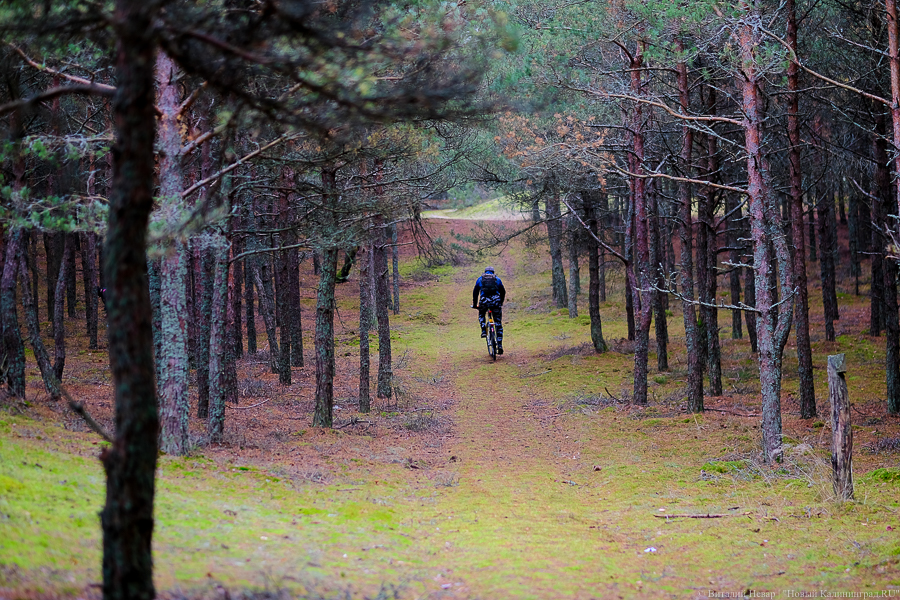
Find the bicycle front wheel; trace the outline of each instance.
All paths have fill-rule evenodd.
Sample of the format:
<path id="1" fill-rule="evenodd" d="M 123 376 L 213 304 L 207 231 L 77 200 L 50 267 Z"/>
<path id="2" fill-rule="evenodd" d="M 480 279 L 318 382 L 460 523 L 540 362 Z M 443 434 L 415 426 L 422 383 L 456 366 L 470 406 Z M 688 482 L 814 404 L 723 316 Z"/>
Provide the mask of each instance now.
<path id="1" fill-rule="evenodd" d="M 496 348 L 497 350 L 496 333 L 494 328 L 492 324 L 488 330 L 487 342 L 488 350 L 489 354 L 494 362 L 496 359 Z"/>

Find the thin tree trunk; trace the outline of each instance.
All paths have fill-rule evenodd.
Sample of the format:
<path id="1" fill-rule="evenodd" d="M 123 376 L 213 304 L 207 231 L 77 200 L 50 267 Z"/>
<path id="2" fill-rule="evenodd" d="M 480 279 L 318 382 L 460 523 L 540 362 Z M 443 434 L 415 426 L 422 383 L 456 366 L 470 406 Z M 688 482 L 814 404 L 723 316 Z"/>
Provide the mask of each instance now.
<path id="1" fill-rule="evenodd" d="M 98 348 L 98 307 L 97 284 L 97 260 L 96 245 L 97 236 L 93 233 L 83 233 L 81 246 L 82 250 L 83 274 L 85 297 L 86 323 L 86 330 L 88 337 L 89 349 L 94 350 Z"/>
<path id="2" fill-rule="evenodd" d="M 76 318 L 77 291 L 76 262 L 75 255 L 79 250 L 79 246 L 77 234 L 73 233 L 65 233 L 65 243 L 68 248 L 65 254 L 66 266 L 66 279 L 65 283 L 66 295 L 66 305 L 68 317 L 73 319 Z"/>
<path id="3" fill-rule="evenodd" d="M 43 237 L 47 267 L 46 275 L 47 297 L 47 307 L 48 319 L 51 325 L 51 334 L 53 329 L 56 301 L 56 284 L 62 260 L 62 242 L 64 237 L 63 233 L 57 232 L 55 233 L 45 233 Z"/>
<path id="4" fill-rule="evenodd" d="M 577 237 L 580 224 L 574 215 L 571 215 L 567 227 L 570 233 L 569 254 L 569 275 L 568 306 L 569 318 L 576 318 L 578 314 L 577 302 L 579 275 L 579 267 L 578 262 L 579 258 Z"/>
<path id="5" fill-rule="evenodd" d="M 590 230 L 591 235 L 587 236 L 587 246 L 589 277 L 589 292 L 588 292 L 591 339 L 596 352 L 606 352 L 609 348 L 603 336 L 600 312 L 600 263 L 602 257 L 599 253 L 599 245 L 594 237 L 600 238 L 594 198 L 596 194 L 606 194 L 602 189 L 598 192 L 584 192 L 583 199 L 585 218 Z"/>
<path id="6" fill-rule="evenodd" d="M 231 329 L 231 340 L 234 359 L 241 358 L 243 354 L 242 309 L 242 302 L 244 275 L 244 260 L 233 261 L 232 274 L 229 280 L 229 299 L 231 304 L 229 321 Z M 232 237 L 232 256 L 237 256 L 244 248 L 242 235 L 237 234 Z M 232 221 L 232 227 L 241 228 Z"/>
<path id="7" fill-rule="evenodd" d="M 6 369 L 6 381 L 9 393 L 14 397 L 25 398 L 25 366 L 24 347 L 19 326 L 16 297 L 17 272 L 19 263 L 19 254 L 23 251 L 23 230 L 17 229 L 8 230 L 2 275 L 0 279 L 0 326 L 3 336 L 3 355 L 0 359 L 0 372 Z"/>
<path id="8" fill-rule="evenodd" d="M 400 315 L 400 285 L 399 262 L 398 229 L 396 224 L 392 223 L 389 228 L 392 247 L 392 264 L 393 302 L 392 304 L 393 314 Z"/>
<path id="9" fill-rule="evenodd" d="M 757 326 L 762 404 L 762 418 L 763 454 L 765 462 L 780 461 L 783 455 L 781 408 L 780 399 L 783 351 L 792 323 L 792 302 L 778 304 L 769 286 L 771 273 L 777 266 L 770 261 L 777 260 L 780 288 L 789 291 L 793 284 L 793 276 L 788 248 L 784 236 L 780 214 L 767 188 L 763 173 L 768 169 L 762 147 L 762 109 L 759 93 L 761 77 L 757 67 L 757 51 L 760 46 L 759 32 L 753 25 L 759 18 L 757 9 L 742 1 L 740 8 L 744 13 L 744 20 L 738 32 L 743 80 L 741 84 L 748 182 L 748 210 L 754 247 L 754 263 L 756 274 L 756 307 L 759 312 Z M 774 245 L 774 258 L 770 252 L 770 245 Z"/>
<path id="10" fill-rule="evenodd" d="M 269 345 L 270 357 L 270 372 L 274 373 L 278 373 L 278 366 L 279 348 L 278 344 L 273 301 L 266 285 L 266 281 L 268 277 L 265 271 L 268 265 L 261 263 L 253 266 L 253 274 L 260 303 L 260 307 L 265 325 Z M 265 279 L 262 275 L 266 275 Z"/>
<path id="11" fill-rule="evenodd" d="M 59 381 L 56 377 L 48 353 L 40 335 L 39 324 L 39 319 L 30 281 L 29 270 L 23 255 L 19 263 L 19 273 L 21 277 L 22 288 L 22 300 L 29 331 L 29 336 L 34 355 L 47 391 L 52 401 L 58 401 L 61 396 Z"/>
<path id="12" fill-rule="evenodd" d="M 63 252 L 60 270 L 56 284 L 55 296 L 56 304 L 54 308 L 54 363 L 53 368 L 54 374 L 58 381 L 62 381 L 66 357 L 65 332 L 65 305 L 66 299 L 65 295 L 68 278 L 68 274 L 71 267 L 69 256 L 74 252 L 68 235 L 63 238 Z"/>
<path id="13" fill-rule="evenodd" d="M 377 320 L 379 343 L 379 367 L 376 397 L 381 398 L 390 398 L 392 394 L 393 373 L 392 368 L 392 358 L 388 304 L 390 299 L 385 233 L 383 225 L 383 219 L 382 215 L 376 215 L 374 221 L 374 251 L 373 256 L 375 287 L 375 309 Z"/>
<path id="14" fill-rule="evenodd" d="M 803 202 L 800 125 L 799 116 L 799 66 L 796 61 L 791 61 L 787 71 L 789 94 L 788 120 L 791 214 L 791 235 L 793 250 L 794 285 L 797 295 L 795 300 L 796 310 L 796 321 L 795 328 L 798 368 L 801 418 L 807 419 L 816 416 L 816 408 L 812 367 L 812 356 L 809 325 L 808 285 L 805 260 L 806 254 L 803 224 Z M 788 19 L 787 30 L 787 42 L 792 50 L 797 54 L 797 26 L 795 0 L 787 0 L 786 10 Z"/>
<path id="15" fill-rule="evenodd" d="M 682 181 L 678 183 L 678 195 L 681 226 L 680 231 L 680 271 L 683 318 L 686 338 L 686 348 L 688 368 L 687 395 L 688 411 L 693 412 L 702 412 L 704 408 L 703 403 L 703 365 L 700 359 L 699 345 L 700 341 L 694 298 L 694 288 L 692 202 L 692 192 L 690 183 Z M 685 177 L 690 177 L 693 151 L 693 128 L 685 123 L 682 127 L 682 144 L 680 162 L 682 173 Z M 689 84 L 686 64 L 680 61 L 677 65 L 679 96 L 682 111 L 687 114 L 689 107 Z M 676 46 L 683 52 L 683 41 L 678 37 Z"/>
<path id="16" fill-rule="evenodd" d="M 283 385 L 291 385 L 291 329 L 290 324 L 292 317 L 290 274 L 290 261 L 287 255 L 292 250 L 281 250 L 276 258 L 275 289 L 277 303 L 279 308 L 277 312 L 281 346 L 279 356 L 278 364 L 279 382 Z"/>
<path id="17" fill-rule="evenodd" d="M 359 379 L 359 412 L 368 413 L 371 407 L 370 390 L 371 386 L 370 379 L 370 347 L 369 334 L 372 318 L 371 293 L 369 286 L 369 272 L 371 261 L 370 244 L 363 244 L 358 253 L 360 306 L 359 315 L 360 356 Z"/>
<path id="18" fill-rule="evenodd" d="M 255 314 L 254 299 L 254 293 L 255 285 L 253 273 L 253 264 L 254 258 L 249 258 L 244 264 L 244 272 L 245 280 L 244 285 L 246 312 L 247 353 L 253 355 L 257 353 L 257 338 Z"/>
<path id="19" fill-rule="evenodd" d="M 228 308 L 228 248 L 223 237 L 211 252 L 215 263 L 211 306 L 208 374 L 209 372 L 209 404 L 207 428 L 209 443 L 222 442 L 224 432 L 225 410 L 227 391 L 227 383 L 226 364 L 231 358 L 227 340 L 228 332 L 227 314 Z"/>
<path id="20" fill-rule="evenodd" d="M 545 202 L 547 218 L 546 224 L 547 228 L 551 259 L 552 293 L 556 308 L 566 308 L 568 304 L 565 276 L 562 258 L 562 231 L 561 214 L 559 197 L 554 192 L 549 195 Z"/>
<path id="21" fill-rule="evenodd" d="M 197 306 L 195 326 L 195 330 L 197 337 L 195 341 L 198 398 L 197 409 L 198 418 L 205 419 L 209 416 L 210 348 L 210 338 L 211 334 L 215 269 L 215 255 L 207 240 L 203 238 L 202 246 L 199 250 L 198 271 L 198 277 L 199 301 L 194 300 Z"/>
<path id="22" fill-rule="evenodd" d="M 668 371 L 668 339 L 667 320 L 665 304 L 666 294 L 657 291 L 665 288 L 665 280 L 663 272 L 665 265 L 664 248 L 661 241 L 658 197 L 655 192 L 649 195 L 650 211 L 648 227 L 650 236 L 650 249 L 652 276 L 655 289 L 652 293 L 653 310 L 657 351 L 657 371 Z"/>
<path id="23" fill-rule="evenodd" d="M 316 363 L 316 390 L 313 426 L 330 428 L 333 424 L 333 387 L 335 371 L 334 340 L 333 318 L 334 314 L 334 293 L 338 251 L 336 248 L 326 248 L 321 251 L 319 290 L 317 296 L 315 341 Z M 329 189 L 334 189 L 333 172 L 325 172 L 322 177 L 331 176 Z"/>

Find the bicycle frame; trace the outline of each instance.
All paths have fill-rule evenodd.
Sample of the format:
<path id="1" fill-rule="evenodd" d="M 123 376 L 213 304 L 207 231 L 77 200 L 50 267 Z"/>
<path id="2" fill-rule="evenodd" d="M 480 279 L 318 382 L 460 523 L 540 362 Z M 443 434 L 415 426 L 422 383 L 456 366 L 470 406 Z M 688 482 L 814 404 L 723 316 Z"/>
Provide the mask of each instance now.
<path id="1" fill-rule="evenodd" d="M 491 356 L 492 360 L 496 360 L 497 348 L 496 327 L 492 311 L 489 307 L 485 313 L 486 321 L 486 326 L 487 332 L 486 341 L 489 355 Z"/>

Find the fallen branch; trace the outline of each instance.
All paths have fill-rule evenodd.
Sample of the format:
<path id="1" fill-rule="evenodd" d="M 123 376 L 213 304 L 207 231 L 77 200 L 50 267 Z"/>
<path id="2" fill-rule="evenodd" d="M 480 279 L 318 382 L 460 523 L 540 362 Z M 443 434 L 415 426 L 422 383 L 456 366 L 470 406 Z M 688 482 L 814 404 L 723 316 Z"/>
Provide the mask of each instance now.
<path id="1" fill-rule="evenodd" d="M 233 410 L 244 410 L 258 407 L 270 401 L 273 398 L 268 398 L 254 405 L 246 406 L 240 407 L 242 406 L 228 406 L 226 403 L 226 407 Z"/>
<path id="2" fill-rule="evenodd" d="M 604 391 L 606 391 L 607 395 L 611 398 L 618 403 L 624 402 L 612 394 L 611 393 L 608 389 L 609 388 L 604 387 Z"/>
<path id="3" fill-rule="evenodd" d="M 365 420 L 359 420 L 355 418 L 351 418 L 351 421 L 342 425 L 332 428 L 335 429 L 341 429 L 348 426 L 360 424 L 373 424 L 373 422 Z"/>
<path id="4" fill-rule="evenodd" d="M 672 518 L 682 518 L 705 519 L 723 518 L 730 517 L 741 516 L 749 514 L 745 512 L 740 514 L 674 514 L 670 515 L 656 514 L 652 515 L 657 518 L 663 518 L 667 519 Z"/>
<path id="5" fill-rule="evenodd" d="M 711 411 L 725 413 L 743 417 L 758 417 L 762 415 L 756 413 L 746 414 L 736 412 L 723 409 L 718 409 L 714 408 L 704 407 L 704 411 Z"/>
<path id="6" fill-rule="evenodd" d="M 83 404 L 74 400 L 65 389 L 60 386 L 61 392 L 68 402 L 70 408 L 77 414 L 82 417 L 89 427 L 106 441 L 110 443 L 114 442 L 112 437 L 86 410 Z"/>

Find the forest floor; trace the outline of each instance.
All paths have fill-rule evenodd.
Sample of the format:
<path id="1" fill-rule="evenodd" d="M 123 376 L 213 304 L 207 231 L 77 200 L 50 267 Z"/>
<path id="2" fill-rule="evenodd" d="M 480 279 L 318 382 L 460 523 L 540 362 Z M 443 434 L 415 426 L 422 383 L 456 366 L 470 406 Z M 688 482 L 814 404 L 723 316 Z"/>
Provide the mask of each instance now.
<path id="1" fill-rule="evenodd" d="M 264 351 L 239 362 L 241 406 L 228 408 L 226 444 L 202 447 L 203 422 L 191 420 L 199 445 L 190 457 L 160 456 L 154 540 L 156 585 L 163 597 L 226 598 L 248 594 L 313 598 L 694 598 L 848 593 L 900 596 L 899 420 L 885 414 L 883 340 L 865 335 L 867 299 L 842 289 L 838 342 L 824 343 L 819 290 L 811 289 L 818 419 L 799 420 L 795 352 L 787 348 L 783 403 L 787 458 L 774 468 L 759 463 L 759 387 L 756 363 L 747 339 L 731 340 L 730 314 L 721 312 L 725 396 L 706 399 L 707 412 L 694 416 L 684 410 L 684 349 L 680 307 L 670 304 L 670 371 L 661 374 L 651 353 L 651 403 L 643 408 L 628 403 L 633 359 L 625 333 L 621 271 L 611 271 L 602 316 L 612 352 L 596 355 L 589 344 L 589 319 L 551 308 L 547 249 L 524 235 L 498 253 L 464 265 L 425 269 L 404 245 L 401 314 L 391 317 L 396 382 L 392 399 L 378 400 L 371 414 L 357 414 L 357 285 L 354 279 L 338 287 L 336 429 L 311 428 L 314 366 L 293 369 L 294 385 L 282 387 L 268 369 Z M 98 513 L 104 501 L 104 478 L 97 456 L 103 443 L 63 406 L 49 403 L 30 355 L 28 402 L 8 404 L 0 411 L 0 598 L 99 597 L 101 549 Z M 854 431 L 856 501 L 839 504 L 831 496 L 825 355 L 846 352 Z M 108 428 L 112 425 L 112 396 L 106 350 L 88 352 L 79 320 L 68 320 L 71 340 L 65 383 Z M 470 304 L 473 281 L 487 263 L 494 265 L 509 291 L 504 311 L 506 353 L 493 363 L 487 355 Z M 443 219 L 430 222 L 431 233 L 446 245 L 485 230 L 482 222 Z M 313 307 L 314 276 L 304 271 L 306 307 Z M 521 227 L 523 223 L 493 221 L 489 227 Z M 312 328 L 310 309 L 303 327 Z"/>

